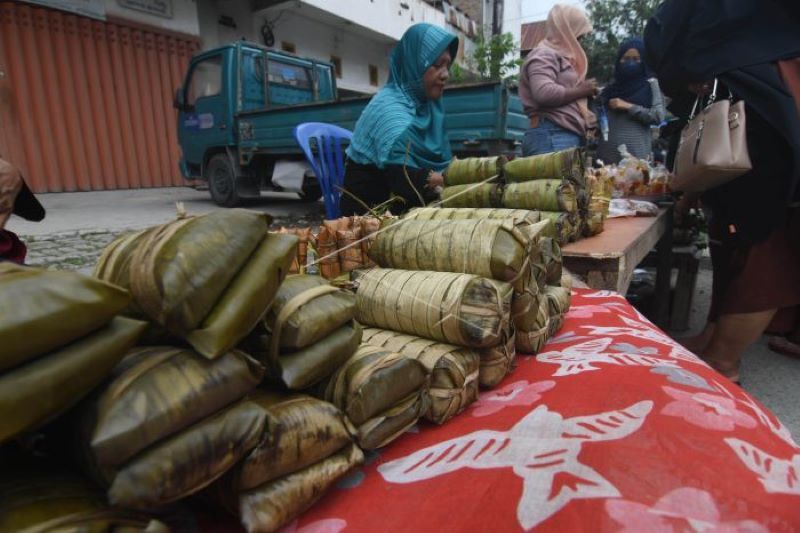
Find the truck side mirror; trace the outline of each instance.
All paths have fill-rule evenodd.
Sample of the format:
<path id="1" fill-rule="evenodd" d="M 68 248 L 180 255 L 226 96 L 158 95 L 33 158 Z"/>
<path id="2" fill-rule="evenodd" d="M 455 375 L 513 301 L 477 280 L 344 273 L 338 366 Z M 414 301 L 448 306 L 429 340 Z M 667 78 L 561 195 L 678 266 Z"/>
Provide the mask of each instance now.
<path id="1" fill-rule="evenodd" d="M 180 111 L 186 111 L 187 106 L 185 100 L 185 94 L 182 88 L 178 88 L 176 91 L 173 103 L 174 108 Z"/>

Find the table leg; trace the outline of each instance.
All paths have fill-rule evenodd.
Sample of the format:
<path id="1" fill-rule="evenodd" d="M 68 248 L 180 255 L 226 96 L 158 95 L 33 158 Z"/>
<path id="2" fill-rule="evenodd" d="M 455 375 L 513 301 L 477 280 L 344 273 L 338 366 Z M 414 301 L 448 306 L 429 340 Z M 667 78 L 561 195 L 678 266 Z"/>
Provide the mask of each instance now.
<path id="1" fill-rule="evenodd" d="M 654 318 L 656 325 L 662 328 L 667 328 L 669 323 L 671 274 L 672 260 L 673 232 L 673 203 L 663 207 L 668 207 L 666 219 L 666 230 L 656 246 L 657 258 Z"/>

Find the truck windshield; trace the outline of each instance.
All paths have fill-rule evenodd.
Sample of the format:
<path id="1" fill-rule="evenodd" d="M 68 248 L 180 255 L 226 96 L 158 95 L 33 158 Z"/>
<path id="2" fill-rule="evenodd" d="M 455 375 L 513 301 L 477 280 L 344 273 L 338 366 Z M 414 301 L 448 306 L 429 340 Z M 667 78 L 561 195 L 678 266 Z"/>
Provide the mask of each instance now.
<path id="1" fill-rule="evenodd" d="M 209 97 L 219 95 L 221 91 L 222 83 L 222 56 L 214 56 L 203 60 L 196 63 L 193 67 L 188 89 L 187 100 L 188 105 L 194 105 L 199 98 Z"/>

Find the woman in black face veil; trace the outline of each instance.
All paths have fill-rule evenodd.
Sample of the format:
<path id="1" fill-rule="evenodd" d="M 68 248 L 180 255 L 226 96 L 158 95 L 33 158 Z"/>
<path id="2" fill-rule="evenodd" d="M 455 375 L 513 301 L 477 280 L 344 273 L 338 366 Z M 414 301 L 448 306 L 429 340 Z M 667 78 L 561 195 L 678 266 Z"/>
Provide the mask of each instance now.
<path id="1" fill-rule="evenodd" d="M 709 324 L 701 335 L 685 343 L 726 377 L 738 382 L 740 356 L 764 331 L 779 310 L 800 305 L 800 112 L 800 10 L 795 0 L 666 0 L 648 23 L 645 33 L 645 58 L 651 70 L 655 72 L 664 92 L 672 98 L 671 111 L 680 117 L 687 118 L 697 95 L 707 93 L 715 78 L 719 80 L 721 93 L 745 101 L 748 146 L 754 170 L 726 184 L 703 193 L 702 202 L 711 209 L 710 234 L 714 279 Z"/>

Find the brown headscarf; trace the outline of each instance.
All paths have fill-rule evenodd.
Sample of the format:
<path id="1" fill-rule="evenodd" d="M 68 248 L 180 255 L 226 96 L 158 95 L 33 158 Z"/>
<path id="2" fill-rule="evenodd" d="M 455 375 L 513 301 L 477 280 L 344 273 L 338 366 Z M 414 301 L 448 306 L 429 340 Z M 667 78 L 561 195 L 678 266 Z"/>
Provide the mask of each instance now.
<path id="1" fill-rule="evenodd" d="M 550 10 L 546 23 L 546 38 L 539 44 L 554 50 L 560 55 L 569 61 L 577 73 L 579 82 L 585 81 L 588 69 L 588 60 L 585 52 L 578 41 L 578 37 L 591 33 L 593 29 L 591 24 L 583 10 L 574 6 L 561 4 L 557 4 Z M 583 99 L 578 102 L 582 112 L 589 123 L 593 122 L 594 116 L 588 109 L 588 100 Z"/>

